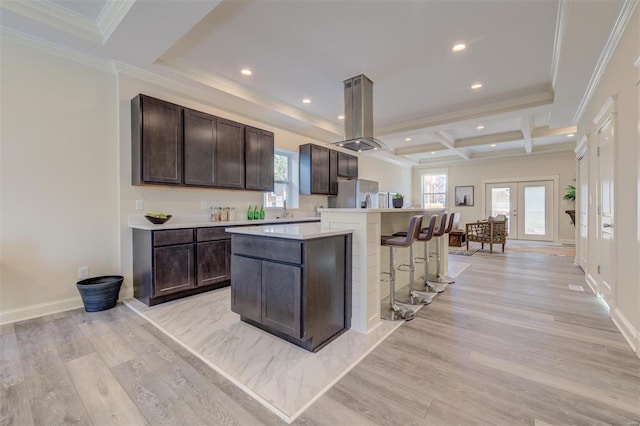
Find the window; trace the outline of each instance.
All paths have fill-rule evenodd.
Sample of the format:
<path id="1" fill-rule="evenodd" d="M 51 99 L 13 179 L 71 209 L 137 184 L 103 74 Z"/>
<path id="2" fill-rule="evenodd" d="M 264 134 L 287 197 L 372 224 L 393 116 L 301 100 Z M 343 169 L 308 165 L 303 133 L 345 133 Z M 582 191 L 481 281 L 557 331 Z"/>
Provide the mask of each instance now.
<path id="1" fill-rule="evenodd" d="M 444 173 L 438 173 L 436 174 L 422 174 L 422 200 L 423 208 L 446 208 L 447 175 Z"/>
<path id="2" fill-rule="evenodd" d="M 274 157 L 274 192 L 269 192 L 264 194 L 264 203 L 265 207 L 278 208 L 283 208 L 286 199 L 288 209 L 297 207 L 297 177 L 294 172 L 296 170 L 297 156 L 291 152 L 280 150 L 276 150 Z"/>

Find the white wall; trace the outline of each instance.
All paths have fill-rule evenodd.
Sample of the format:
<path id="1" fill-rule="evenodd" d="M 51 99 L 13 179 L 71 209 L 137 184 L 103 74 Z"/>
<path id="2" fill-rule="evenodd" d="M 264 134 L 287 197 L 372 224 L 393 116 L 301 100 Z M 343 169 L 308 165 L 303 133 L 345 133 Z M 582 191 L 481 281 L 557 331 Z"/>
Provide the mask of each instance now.
<path id="1" fill-rule="evenodd" d="M 572 152 L 566 153 L 550 154 L 494 160 L 471 161 L 442 168 L 425 168 L 415 167 L 413 173 L 413 199 L 420 200 L 421 184 L 421 174 L 437 171 L 446 171 L 448 176 L 448 189 L 447 196 L 448 208 L 461 213 L 460 223 L 474 222 L 486 217 L 483 207 L 482 180 L 498 179 L 527 178 L 556 175 L 559 177 L 558 184 L 558 192 L 555 196 L 554 201 L 558 207 L 558 213 L 554 219 L 557 223 L 558 227 L 557 241 L 566 242 L 575 242 L 575 227 L 571 224 L 569 216 L 563 212 L 573 207 L 573 203 L 569 204 L 562 199 L 565 193 L 565 186 L 575 184 L 575 158 Z M 456 207 L 454 203 L 454 196 L 455 186 L 474 186 L 474 206 Z"/>
<path id="2" fill-rule="evenodd" d="M 593 200 L 597 199 L 597 158 L 594 154 L 596 145 L 596 130 L 593 120 L 610 96 L 616 96 L 615 155 L 614 163 L 615 173 L 615 196 L 614 209 L 615 243 L 616 257 L 614 267 L 616 288 L 615 303 L 611 310 L 612 317 L 630 342 L 636 345 L 636 352 L 640 353 L 640 272 L 636 266 L 640 255 L 638 242 L 640 238 L 638 209 L 639 201 L 639 165 L 640 151 L 638 90 L 635 85 L 638 78 L 638 72 L 634 65 L 640 54 L 640 8 L 636 8 L 635 12 L 628 24 L 604 73 L 583 117 L 578 124 L 579 137 L 586 134 L 589 138 L 590 184 L 590 194 Z M 596 268 L 599 261 L 598 257 L 596 209 L 595 202 L 590 206 L 589 235 L 589 254 L 593 253 L 587 273 L 599 280 Z"/>
<path id="3" fill-rule="evenodd" d="M 114 73 L 106 72 L 21 45 L 4 37 L 0 40 L 2 53 L 1 100 L 1 193 L 0 322 L 4 322 L 82 306 L 75 284 L 78 266 L 89 266 L 91 275 L 116 274 L 120 273 L 118 241 L 117 147 L 116 78 Z"/>

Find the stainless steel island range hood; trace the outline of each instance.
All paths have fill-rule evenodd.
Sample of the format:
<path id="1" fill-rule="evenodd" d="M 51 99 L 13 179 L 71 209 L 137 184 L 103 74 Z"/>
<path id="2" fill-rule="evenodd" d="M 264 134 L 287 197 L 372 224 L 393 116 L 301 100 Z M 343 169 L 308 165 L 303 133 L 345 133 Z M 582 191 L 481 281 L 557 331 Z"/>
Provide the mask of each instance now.
<path id="1" fill-rule="evenodd" d="M 388 149 L 384 143 L 378 140 L 373 137 L 373 100 L 372 81 L 362 74 L 344 81 L 345 111 L 344 110 L 345 132 L 345 140 L 332 144 L 358 152 L 362 152 L 385 149 Z"/>

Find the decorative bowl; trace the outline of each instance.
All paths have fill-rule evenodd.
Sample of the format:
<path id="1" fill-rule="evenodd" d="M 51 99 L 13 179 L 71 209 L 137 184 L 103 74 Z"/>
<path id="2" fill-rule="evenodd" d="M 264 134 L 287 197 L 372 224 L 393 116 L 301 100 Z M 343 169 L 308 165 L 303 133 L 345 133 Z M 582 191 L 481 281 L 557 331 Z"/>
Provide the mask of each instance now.
<path id="1" fill-rule="evenodd" d="M 159 218 L 151 216 L 145 215 L 145 218 L 154 224 L 163 224 L 167 222 L 172 216 L 173 215 L 167 215 L 166 218 Z"/>

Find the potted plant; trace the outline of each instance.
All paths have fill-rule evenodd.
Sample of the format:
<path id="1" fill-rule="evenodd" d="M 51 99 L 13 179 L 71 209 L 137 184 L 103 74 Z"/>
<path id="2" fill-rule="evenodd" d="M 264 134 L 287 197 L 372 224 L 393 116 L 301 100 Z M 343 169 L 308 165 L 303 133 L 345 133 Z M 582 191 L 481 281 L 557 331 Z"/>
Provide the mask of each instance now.
<path id="1" fill-rule="evenodd" d="M 394 195 L 392 199 L 393 207 L 397 208 L 401 208 L 403 206 L 404 202 L 404 197 L 402 194 L 398 193 Z"/>
<path id="2" fill-rule="evenodd" d="M 575 203 L 576 195 L 576 187 L 573 185 L 567 185 L 566 188 L 566 192 L 563 198 L 564 200 L 568 200 L 572 202 L 573 203 Z M 575 227 L 575 209 L 569 209 L 571 210 L 566 210 L 565 213 L 569 215 L 572 223 Z"/>

